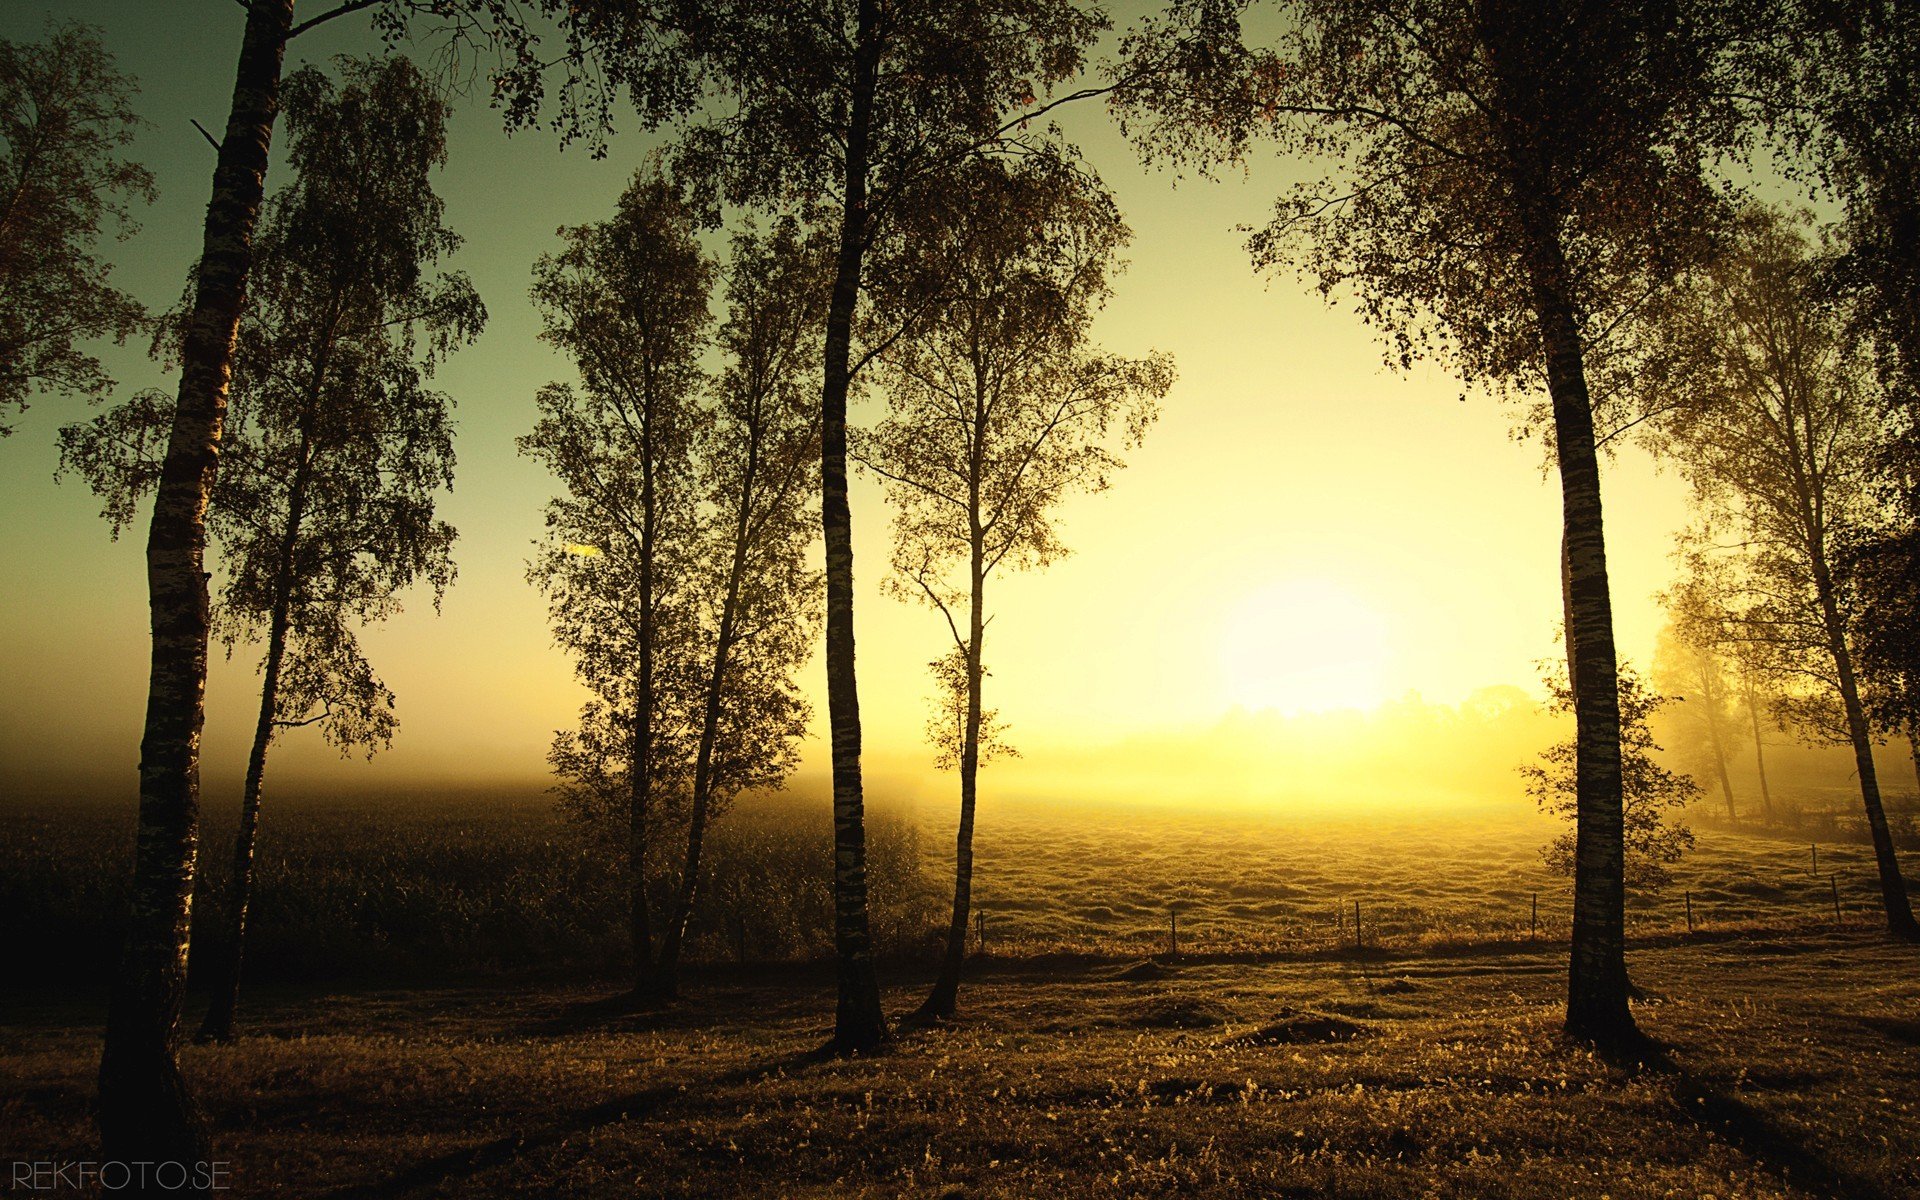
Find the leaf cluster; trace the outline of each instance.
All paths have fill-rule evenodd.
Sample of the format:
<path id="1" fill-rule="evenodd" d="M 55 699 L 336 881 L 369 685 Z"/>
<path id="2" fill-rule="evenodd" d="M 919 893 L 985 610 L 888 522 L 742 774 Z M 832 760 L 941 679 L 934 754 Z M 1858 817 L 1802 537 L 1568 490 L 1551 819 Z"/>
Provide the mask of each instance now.
<path id="1" fill-rule="evenodd" d="M 221 464 L 207 518 L 226 575 L 215 603 L 216 628 L 231 650 L 282 627 L 288 646 L 276 721 L 283 726 L 316 724 L 341 748 L 385 744 L 393 730 L 392 697 L 360 653 L 355 630 L 399 611 L 401 592 L 424 581 L 437 601 L 452 582 L 454 528 L 435 514 L 438 495 L 453 484 L 452 398 L 427 386 L 439 361 L 480 334 L 487 312 L 465 275 L 435 270 L 459 246 L 430 180 L 445 158 L 447 105 L 423 73 L 403 57 L 338 60 L 337 78 L 314 66 L 290 76 L 283 91 L 293 175 L 268 201 L 255 239 L 253 271 L 237 337 Z M 91 422 L 67 427 L 61 434 L 62 468 L 88 478 L 116 535 L 156 481 L 173 415 L 172 397 L 150 390 Z M 162 320 L 154 350 L 165 359 L 184 336 L 185 305 Z"/>
<path id="2" fill-rule="evenodd" d="M 1691 777 L 1663 768 L 1653 756 L 1661 750 L 1651 731 L 1650 718 L 1671 699 L 1650 689 L 1628 665 L 1618 670 L 1626 883 L 1629 888 L 1652 890 L 1671 882 L 1670 868 L 1695 842 L 1691 830 L 1674 820 L 1674 813 L 1698 797 L 1701 790 Z M 1544 811 L 1573 821 L 1577 813 L 1576 783 L 1577 741 L 1570 739 L 1541 752 L 1540 761 L 1519 767 L 1528 793 Z M 1574 874 L 1575 834 L 1568 830 L 1541 851 L 1548 866 L 1563 875 Z M 1573 713 L 1574 697 L 1563 668 L 1557 666 L 1545 675 L 1553 712 Z"/>
<path id="3" fill-rule="evenodd" d="M 779 787 L 794 767 L 808 711 L 793 677 L 811 650 L 819 581 L 807 561 L 815 526 L 808 509 L 818 459 L 817 344 L 825 300 L 823 245 L 793 219 L 735 234 L 724 282 L 725 318 L 715 330 L 709 302 L 723 272 L 699 243 L 697 215 L 665 173 L 654 167 L 638 174 L 610 220 L 562 231 L 565 247 L 536 264 L 534 297 L 544 316 L 544 338 L 566 350 L 580 371 L 580 386 L 552 384 L 537 397 L 542 418 L 519 444 L 560 482 L 528 577 L 546 594 L 555 635 L 593 695 L 577 728 L 557 735 L 552 754 L 563 804 L 578 816 L 622 826 L 631 801 L 640 716 L 646 714 L 650 792 L 669 821 L 686 808 L 708 702 L 719 706 L 710 770 L 716 806 L 745 789 Z M 724 357 L 717 373 L 704 360 L 715 350 Z"/>
<path id="4" fill-rule="evenodd" d="M 146 310 L 137 300 L 109 283 L 111 264 L 94 253 L 97 243 L 108 233 L 122 239 L 134 233 L 133 204 L 154 199 L 154 179 L 147 169 L 124 158 L 124 150 L 143 124 L 133 108 L 136 82 L 118 69 L 93 26 L 49 21 L 45 37 L 38 44 L 0 40 L 0 412 L 25 409 L 33 391 L 60 392 L 98 401 L 114 387 L 98 358 L 80 347 L 90 339 L 108 338 L 121 343 L 146 328 Z M 0 419 L 0 437 L 12 430 Z"/>

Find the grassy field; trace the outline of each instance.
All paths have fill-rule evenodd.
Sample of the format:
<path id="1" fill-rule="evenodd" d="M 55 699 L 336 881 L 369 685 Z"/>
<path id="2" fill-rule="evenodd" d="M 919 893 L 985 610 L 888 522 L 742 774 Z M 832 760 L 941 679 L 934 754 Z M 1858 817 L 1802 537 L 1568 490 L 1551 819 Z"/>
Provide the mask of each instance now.
<path id="1" fill-rule="evenodd" d="M 1913 952 L 1860 933 L 1669 944 L 1633 955 L 1643 1025 L 1668 1046 L 1668 1064 L 1635 1072 L 1609 1066 L 1557 1036 L 1562 956 L 1547 950 L 1330 961 L 1123 963 L 1062 957 L 985 963 L 958 1025 L 903 1033 L 890 1051 L 868 1060 L 819 1061 L 806 1052 L 824 1037 L 831 1010 L 829 975 L 804 968 L 709 968 L 681 1006 L 632 1015 L 606 1009 L 602 989 L 518 985 L 471 989 L 348 992 L 278 987 L 255 992 L 253 1036 L 230 1048 L 187 1048 L 183 1063 L 211 1109 L 238 1196 L 1127 1197 L 1841 1197 L 1864 1200 L 1920 1195 L 1920 977 Z M 90 1003 L 70 997 L 19 1006 L 0 1037 L 8 1078 L 0 1115 L 10 1148 L 54 1155 L 85 1152 L 95 1039 Z M 921 981 L 893 975 L 889 1010 L 909 1007 Z"/>
<path id="2" fill-rule="evenodd" d="M 284 805 L 268 827 L 245 1038 L 233 1047 L 186 1047 L 182 1062 L 211 1110 L 236 1195 L 336 1196 L 981 1197 L 1913 1197 L 1920 1183 L 1920 952 L 1878 938 L 1865 847 L 1822 845 L 1817 876 L 1805 843 L 1707 829 L 1670 890 L 1634 899 L 1632 964 L 1644 1027 L 1666 1047 L 1666 1060 L 1634 1071 L 1607 1064 L 1559 1038 L 1566 886 L 1538 863 L 1551 826 L 1519 811 L 1438 820 L 1191 818 L 1174 811 L 1002 808 L 983 818 L 978 869 L 989 934 L 955 1026 L 903 1031 L 887 1054 L 843 1063 L 812 1058 L 832 1019 L 832 972 L 823 964 L 825 819 L 788 808 L 749 809 L 732 818 L 715 862 L 756 888 L 714 887 L 685 1001 L 638 1014 L 605 1004 L 623 965 L 617 891 L 591 849 L 536 802 Z M 0 1143 L 15 1157 L 85 1157 L 104 992 L 82 964 L 111 944 L 124 852 L 121 815 L 96 806 L 16 809 L 1 843 L 10 961 L 43 964 L 0 998 Z M 930 807 L 876 821 L 877 902 L 890 1013 L 907 1012 L 927 983 L 947 856 L 945 812 Z M 1181 955 L 1166 954 L 1168 905 L 1180 906 Z"/>
<path id="3" fill-rule="evenodd" d="M 1543 867 L 1538 852 L 1556 828 L 1521 805 L 1421 820 L 1379 810 L 1323 816 L 1185 814 L 1177 809 L 1003 805 L 984 808 L 977 837 L 976 905 L 987 914 L 988 949 L 1003 956 L 1063 953 L 1135 956 L 1168 948 L 1169 910 L 1177 908 L 1182 950 L 1215 954 L 1336 951 L 1354 943 L 1353 906 L 1359 901 L 1363 946 L 1395 949 L 1522 941 L 1539 938 L 1565 937 L 1569 884 Z M 468 799 L 281 800 L 264 823 L 248 957 L 250 976 L 263 981 L 462 980 L 536 974 L 611 977 L 627 965 L 620 851 L 591 845 L 536 793 Z M 131 845 L 127 813 L 110 805 L 42 802 L 0 810 L 0 910 L 12 914 L 0 951 L 71 982 L 100 981 L 118 943 Z M 711 881 L 694 916 L 690 956 L 704 962 L 811 962 L 830 954 L 830 823 L 826 805 L 761 802 L 728 816 L 710 842 Z M 1847 842 L 1823 844 L 1816 874 L 1806 842 L 1705 828 L 1670 888 L 1631 900 L 1632 928 L 1647 937 L 1685 929 L 1689 895 L 1697 929 L 1833 927 L 1836 889 L 1844 923 L 1872 923 L 1878 893 L 1867 847 Z M 875 930 L 881 956 L 900 963 L 931 962 L 938 951 L 951 869 L 951 823 L 944 803 L 880 811 L 869 826 Z M 231 815 L 215 808 L 203 835 L 198 912 L 209 912 L 225 882 Z"/>

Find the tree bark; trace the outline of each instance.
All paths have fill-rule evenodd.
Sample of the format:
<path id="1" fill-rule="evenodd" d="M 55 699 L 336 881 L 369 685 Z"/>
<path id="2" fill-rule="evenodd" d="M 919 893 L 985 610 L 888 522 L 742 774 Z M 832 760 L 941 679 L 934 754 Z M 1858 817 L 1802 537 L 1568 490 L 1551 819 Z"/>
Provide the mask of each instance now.
<path id="1" fill-rule="evenodd" d="M 864 249 L 868 231 L 867 192 L 872 116 L 880 53 L 878 0 L 859 0 L 839 244 L 826 328 L 822 410 L 822 510 L 827 590 L 826 645 L 835 838 L 834 887 L 838 994 L 835 1029 L 829 1048 L 840 1053 L 870 1050 L 888 1037 L 872 956 L 867 884 L 861 762 L 861 732 L 855 659 L 852 532 L 848 490 L 846 409 L 849 390 L 852 324 L 859 297 Z"/>
<path id="2" fill-rule="evenodd" d="M 982 644 L 984 632 L 984 548 L 978 520 L 978 499 L 976 493 L 973 532 L 970 556 L 969 639 L 966 648 L 966 709 L 960 760 L 960 814 L 956 839 L 955 887 L 945 954 L 933 989 L 918 1015 L 949 1020 L 957 1014 L 957 994 L 964 963 L 970 908 L 974 831 L 979 761 L 979 741 L 983 708 Z M 976 460 L 983 437 L 975 436 Z M 979 473 L 977 461 L 973 477 L 977 481 Z"/>
<path id="3" fill-rule="evenodd" d="M 1765 819 L 1770 822 L 1774 816 L 1770 789 L 1765 764 L 1762 731 L 1757 705 L 1751 687 L 1745 689 L 1745 702 L 1749 712 L 1756 758 L 1756 766 Z"/>
<path id="4" fill-rule="evenodd" d="M 739 604 L 748 555 L 756 477 L 759 467 L 760 436 L 757 428 L 749 433 L 748 448 L 734 530 L 732 554 L 707 686 L 695 764 L 686 853 L 677 897 L 668 921 L 653 986 L 657 994 L 670 997 L 677 994 L 677 968 L 685 930 L 698 894 L 704 840 L 713 789 L 713 755 L 721 712 L 724 685 L 734 643 Z"/>
<path id="5" fill-rule="evenodd" d="M 1872 751 L 1872 736 L 1862 703 L 1843 618 L 1839 612 L 1834 583 L 1823 551 L 1817 542 L 1812 547 L 1810 567 L 1836 673 L 1873 846 L 1889 933 L 1903 940 L 1920 940 L 1920 925 L 1915 919 L 1883 806 Z"/>
<path id="6" fill-rule="evenodd" d="M 278 695 L 290 618 L 295 549 L 304 515 L 311 449 L 303 442 L 301 457 L 290 491 L 287 526 L 280 545 L 259 709 L 245 780 L 240 826 L 236 837 L 226 925 L 227 940 L 225 956 L 216 968 L 213 996 L 195 1040 L 199 1042 L 226 1042 L 232 1040 L 244 953 L 244 940 L 250 904 L 266 757 L 278 720 Z"/>
<path id="7" fill-rule="evenodd" d="M 629 797 L 629 868 L 630 874 L 629 917 L 634 976 L 633 994 L 637 997 L 651 994 L 653 953 L 647 881 L 648 817 L 651 772 L 650 751 L 651 740 L 650 655 L 642 651 L 640 698 L 636 701 Z"/>
<path id="8" fill-rule="evenodd" d="M 1721 698 L 1714 681 L 1714 666 L 1702 658 L 1701 669 L 1702 698 L 1705 702 L 1707 724 L 1718 778 L 1722 791 L 1730 824 L 1737 824 L 1738 817 L 1728 769 L 1724 740 L 1720 724 L 1719 705 Z"/>
<path id="9" fill-rule="evenodd" d="M 653 949 L 647 870 L 650 809 L 654 771 L 653 713 L 658 699 L 655 695 L 657 634 L 656 558 L 658 527 L 658 505 L 653 441 L 656 431 L 655 382 L 649 369 L 643 382 L 641 425 L 642 504 L 639 652 L 635 722 L 630 773 L 629 862 L 631 879 L 630 934 L 634 964 L 633 995 L 637 1000 L 654 994 Z"/>
<path id="10" fill-rule="evenodd" d="M 1566 1030 L 1577 1038 L 1620 1043 L 1638 1034 L 1629 1009 L 1624 949 L 1624 816 L 1617 672 L 1596 442 L 1580 337 L 1556 226 L 1543 217 L 1537 230 L 1532 285 L 1547 366 L 1563 507 L 1563 549 L 1566 632 L 1577 728 L 1575 884 Z"/>
<path id="11" fill-rule="evenodd" d="M 99 1078 L 98 1119 L 105 1159 L 127 1161 L 204 1162 L 210 1150 L 205 1121 L 178 1069 L 174 1050 L 185 980 L 198 833 L 199 739 L 203 724 L 210 614 L 204 562 L 204 515 L 217 469 L 237 327 L 252 257 L 252 238 L 262 199 L 284 52 L 293 13 L 293 0 L 252 0 L 249 5 L 227 127 L 218 153 L 194 298 L 181 350 L 182 376 L 147 545 L 152 641 L 149 693 L 141 749 L 138 833 L 127 940 L 112 989 Z"/>

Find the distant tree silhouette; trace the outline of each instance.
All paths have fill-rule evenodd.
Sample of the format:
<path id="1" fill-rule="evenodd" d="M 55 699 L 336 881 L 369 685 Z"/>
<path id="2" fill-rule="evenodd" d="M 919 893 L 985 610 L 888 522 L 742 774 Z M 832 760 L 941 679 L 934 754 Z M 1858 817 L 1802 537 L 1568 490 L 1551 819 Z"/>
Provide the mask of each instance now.
<path id="1" fill-rule="evenodd" d="M 1742 133 L 1728 47 L 1741 31 L 1709 5 L 1638 2 L 1597 5 L 1568 0 L 1454 0 L 1411 8 L 1382 0 L 1295 0 L 1281 5 L 1274 47 L 1246 46 L 1233 0 L 1184 0 L 1129 33 L 1122 51 L 1137 59 L 1170 59 L 1179 69 L 1154 73 L 1119 96 L 1124 124 L 1151 156 L 1207 165 L 1271 135 L 1286 149 L 1327 159 L 1332 169 L 1282 198 L 1274 221 L 1250 243 L 1258 267 L 1295 263 L 1328 295 L 1353 290 L 1361 316 L 1389 336 L 1395 363 L 1437 353 L 1468 378 L 1516 390 L 1543 386 L 1550 399 L 1551 440 L 1561 479 L 1566 620 L 1578 733 L 1578 846 L 1567 1027 L 1576 1036 L 1617 1043 L 1634 1037 L 1625 966 L 1619 698 L 1590 371 L 1592 353 L 1705 249 L 1722 207 L 1705 164 Z"/>
<path id="2" fill-rule="evenodd" d="M 260 703 L 248 763 L 212 999 L 198 1037 L 226 1041 L 233 1033 L 268 749 L 280 730 L 315 724 L 342 751 L 388 744 L 395 725 L 392 696 L 360 652 L 354 628 L 398 611 L 400 592 L 424 579 L 437 599 L 451 581 L 453 528 L 435 517 L 435 492 L 453 482 L 451 400 L 423 385 L 439 358 L 479 335 L 486 312 L 464 276 L 428 273 L 460 240 L 444 226 L 429 174 L 444 161 L 446 105 L 409 60 L 342 60 L 340 85 L 312 66 L 287 79 L 282 91 L 294 179 L 265 205 L 246 306 L 240 320 L 226 431 L 225 465 L 211 497 L 208 522 L 228 575 L 212 615 L 231 653 L 241 641 L 265 640 Z M 152 488 L 172 411 L 166 395 L 151 391 L 95 421 L 62 431 L 63 468 L 80 471 L 105 498 L 115 533 L 132 519 L 132 500 Z M 177 321 L 161 336 L 177 345 Z"/>
<path id="3" fill-rule="evenodd" d="M 817 458 L 817 346 L 825 254 L 792 220 L 734 236 L 726 294 L 729 311 L 715 338 L 728 363 L 717 380 L 703 374 L 699 360 L 709 344 L 707 298 L 717 270 L 696 242 L 694 216 L 663 174 L 642 172 L 608 222 L 563 231 L 569 247 L 536 267 L 535 295 L 547 317 L 546 337 L 576 358 L 584 388 L 550 385 L 539 398 L 543 419 L 520 446 L 549 466 L 568 491 L 548 505 L 548 533 L 528 574 L 548 594 L 555 633 L 593 693 L 577 728 L 557 735 L 551 755 L 565 806 L 592 827 L 626 829 L 636 999 L 675 994 L 683 940 L 702 879 L 704 838 L 712 822 L 742 789 L 780 787 L 794 768 L 808 713 L 794 680 L 816 634 L 818 576 L 806 566 L 814 527 L 808 506 Z M 671 831 L 684 827 L 685 848 L 676 881 L 653 856 Z M 663 883 L 670 896 L 656 942 L 653 894 Z"/>
<path id="4" fill-rule="evenodd" d="M 806 564 L 818 522 L 808 503 L 815 491 L 819 456 L 818 349 L 828 255 L 790 219 L 764 235 L 749 230 L 733 237 L 726 293 L 728 311 L 716 337 L 728 363 L 717 383 L 713 416 L 696 451 L 704 494 L 698 544 L 691 558 L 698 637 L 697 718 L 685 854 L 654 977 L 657 991 L 675 992 L 680 952 L 702 881 L 704 836 L 710 823 L 742 789 L 781 787 L 797 764 L 797 747 L 810 713 L 794 682 L 817 637 L 819 576 Z"/>
<path id="5" fill-rule="evenodd" d="M 1874 455 L 1883 421 L 1882 401 L 1864 345 L 1847 331 L 1839 313 L 1819 300 L 1821 266 L 1797 229 L 1776 214 L 1752 209 L 1744 216 L 1738 253 L 1704 275 L 1678 317 L 1711 334 L 1686 386 L 1689 402 L 1661 420 L 1654 443 L 1691 482 L 1698 506 L 1740 534 L 1738 557 L 1748 592 L 1734 636 L 1760 645 L 1803 682 L 1795 692 L 1802 729 L 1826 727 L 1852 747 L 1890 930 L 1895 936 L 1920 939 L 1883 808 L 1872 751 L 1874 734 L 1854 647 L 1858 618 L 1839 571 L 1841 550 L 1871 528 L 1879 515 L 1872 493 Z M 1837 721 L 1820 719 L 1838 701 Z"/>
<path id="6" fill-rule="evenodd" d="M 1868 684 L 1865 697 L 1870 717 L 1880 730 L 1907 738 L 1917 780 L 1920 785 L 1920 582 L 1920 531 L 1902 521 L 1905 527 L 1869 538 L 1843 555 L 1843 571 L 1847 590 L 1854 602 L 1856 656 L 1861 674 Z"/>
<path id="7" fill-rule="evenodd" d="M 1783 17 L 1771 26 L 1772 36 L 1754 41 L 1752 90 L 1770 99 L 1774 128 L 1792 154 L 1787 165 L 1841 204 L 1840 247 L 1827 279 L 1853 300 L 1852 322 L 1872 343 L 1879 375 L 1907 416 L 1906 438 L 1920 438 L 1920 309 L 1913 298 L 1920 293 L 1920 10 L 1902 0 L 1780 0 Z"/>
<path id="8" fill-rule="evenodd" d="M 1888 0 L 1788 0 L 1777 37 L 1756 42 L 1754 90 L 1773 101 L 1774 128 L 1791 152 L 1787 165 L 1841 205 L 1837 250 L 1823 281 L 1844 302 L 1850 327 L 1870 340 L 1877 376 L 1892 404 L 1880 451 L 1883 490 L 1892 508 L 1881 530 L 1840 554 L 1842 569 L 1858 599 L 1858 666 L 1871 682 L 1866 695 L 1870 715 L 1882 729 L 1914 740 L 1920 726 L 1920 702 L 1916 702 L 1912 615 L 1920 604 L 1920 441 L 1920 241 L 1920 8 Z M 1914 745 L 1914 765 L 1920 776 L 1920 745 Z"/>
<path id="9" fill-rule="evenodd" d="M 708 180 L 712 193 L 738 205 L 817 211 L 832 229 L 837 252 L 823 330 L 821 512 L 826 554 L 826 655 L 835 815 L 834 887 L 839 999 L 832 1048 L 846 1053 L 871 1048 L 887 1037 L 871 952 L 853 616 L 852 528 L 847 489 L 847 402 L 854 379 L 875 348 L 855 356 L 854 335 L 869 252 L 884 251 L 912 228 L 911 215 L 971 155 L 1019 148 L 1047 90 L 1074 76 L 1105 17 L 1062 0 L 992 0 L 968 5 L 919 0 L 702 0 L 638 13 L 624 0 L 569 0 L 574 28 L 610 80 L 654 80 L 663 61 L 684 61 L 715 101 L 685 132 L 678 161 L 690 177 Z"/>
<path id="10" fill-rule="evenodd" d="M 134 298 L 108 284 L 110 265 L 95 255 L 96 244 L 109 227 L 123 238 L 133 233 L 132 202 L 155 197 L 151 173 L 121 156 L 141 123 L 132 106 L 137 89 L 133 79 L 119 71 L 91 25 L 49 22 L 46 37 L 36 44 L 0 40 L 0 418 L 8 409 L 23 410 L 36 389 L 102 399 L 113 387 L 99 360 L 75 345 L 90 338 L 110 337 L 122 343 L 145 325 L 145 310 Z M 0 437 L 12 430 L 1 418 Z"/>
<path id="11" fill-rule="evenodd" d="M 1694 580 L 1683 580 L 1659 597 L 1669 617 L 1656 642 L 1654 683 L 1667 697 L 1680 703 L 1679 718 L 1688 726 L 1704 748 L 1725 805 L 1728 822 L 1737 822 L 1739 817 L 1727 762 L 1737 739 L 1730 709 L 1736 685 L 1731 682 L 1723 648 L 1722 613 L 1710 597 L 1702 594 Z"/>
<path id="12" fill-rule="evenodd" d="M 1629 666 L 1622 665 L 1619 672 L 1622 740 L 1625 885 L 1632 889 L 1656 890 L 1672 881 L 1670 869 L 1694 844 L 1693 833 L 1673 816 L 1701 792 L 1692 777 L 1663 768 L 1652 756 L 1662 748 L 1655 741 L 1650 722 L 1655 713 L 1674 698 L 1652 691 Z M 1577 740 L 1568 740 L 1541 752 L 1540 762 L 1521 766 L 1527 790 L 1543 810 L 1572 821 L 1577 819 Z M 1541 852 L 1549 868 L 1572 877 L 1577 865 L 1577 838 L 1572 831 L 1560 835 Z M 1572 713 L 1575 700 L 1562 670 L 1546 674 L 1554 712 Z"/>
<path id="13" fill-rule="evenodd" d="M 954 1016 L 968 930 L 977 780 L 994 723 L 982 700 L 988 579 L 999 569 L 1042 568 L 1066 552 L 1055 525 L 1059 502 L 1074 491 L 1102 491 L 1121 462 L 1110 444 L 1137 445 L 1173 378 L 1165 357 L 1131 360 L 1097 353 L 1090 347 L 1092 322 L 1109 295 L 1109 278 L 1128 232 L 1106 188 L 1083 166 L 1056 148 L 1010 164 L 980 158 L 959 175 L 943 203 L 928 211 L 930 234 L 915 251 L 935 274 L 941 302 L 936 314 L 884 351 L 875 383 L 889 396 L 889 415 L 855 445 L 856 458 L 884 480 L 895 508 L 892 587 L 937 609 L 954 641 L 953 655 L 935 661 L 939 709 L 961 708 L 957 731 L 939 720 L 941 757 L 959 768 L 960 798 L 954 895 L 945 957 L 921 1016 Z"/>
<path id="14" fill-rule="evenodd" d="M 583 713 L 583 733 L 558 735 L 551 758 L 557 770 L 623 734 L 622 766 L 612 773 L 624 782 L 635 994 L 652 992 L 653 942 L 649 859 L 662 806 L 682 790 L 686 748 L 676 741 L 690 725 L 687 658 L 693 637 L 693 560 L 700 497 L 695 452 L 710 417 L 698 403 L 711 318 L 707 301 L 717 268 L 697 242 L 695 219 L 667 178 L 656 170 L 637 174 L 608 221 L 562 230 L 565 249 L 536 263 L 533 296 L 545 322 L 542 337 L 574 358 L 583 385 L 549 384 L 536 398 L 542 418 L 519 446 L 554 473 L 566 492 L 547 504 L 547 533 L 528 576 L 548 596 L 555 639 L 574 656 L 576 671 L 595 696 Z"/>
<path id="15" fill-rule="evenodd" d="M 293 38 L 359 13 L 390 43 L 407 34 L 414 18 L 424 18 L 435 31 L 439 57 L 459 76 L 469 54 L 491 47 L 503 65 L 491 82 L 509 124 L 527 124 L 538 112 L 547 69 L 526 16 L 533 12 L 571 12 L 563 0 L 344 0 L 296 24 L 294 0 L 248 0 L 229 116 L 216 152 L 211 194 L 180 347 L 181 377 L 156 485 L 146 553 L 152 647 L 140 763 L 140 802 L 127 941 L 110 996 L 97 1114 L 106 1158 L 124 1161 L 204 1161 L 209 1151 L 206 1123 L 177 1069 L 175 1042 L 185 974 L 198 828 L 199 759 L 211 618 L 204 562 L 206 513 L 219 466 L 239 322 L 248 283 L 287 46 Z M 574 56 L 562 55 L 560 69 L 569 72 L 555 120 L 563 129 L 604 129 L 606 106 Z M 656 92 L 629 80 L 631 93 L 643 99 Z"/>

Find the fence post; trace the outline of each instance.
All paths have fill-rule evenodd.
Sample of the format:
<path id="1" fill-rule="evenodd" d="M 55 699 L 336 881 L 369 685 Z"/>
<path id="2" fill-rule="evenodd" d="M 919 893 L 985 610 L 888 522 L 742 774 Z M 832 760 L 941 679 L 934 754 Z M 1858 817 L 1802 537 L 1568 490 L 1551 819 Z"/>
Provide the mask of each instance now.
<path id="1" fill-rule="evenodd" d="M 1840 900 L 1837 887 L 1837 874 L 1832 874 L 1830 878 L 1830 885 L 1832 896 L 1836 926 L 1843 926 L 1844 922 L 1842 915 Z"/>
<path id="2" fill-rule="evenodd" d="M 1810 843 L 1811 863 L 1811 873 L 1817 876 L 1818 872 L 1818 848 L 1817 843 Z"/>
<path id="3" fill-rule="evenodd" d="M 1532 895 L 1530 921 L 1530 941 L 1538 941 L 1538 895 L 1535 891 Z"/>
<path id="4" fill-rule="evenodd" d="M 1356 898 L 1353 902 L 1355 937 L 1355 946 L 1357 951 L 1363 949 L 1363 938 L 1360 901 Z"/>
<path id="5" fill-rule="evenodd" d="M 1170 957 L 1178 957 L 1179 949 L 1177 923 L 1177 906 L 1169 905 Z"/>
<path id="6" fill-rule="evenodd" d="M 1695 929 L 1694 915 L 1691 900 L 1691 892 L 1689 890 L 1685 892 L 1686 914 L 1687 925 L 1689 934 L 1693 933 Z"/>

